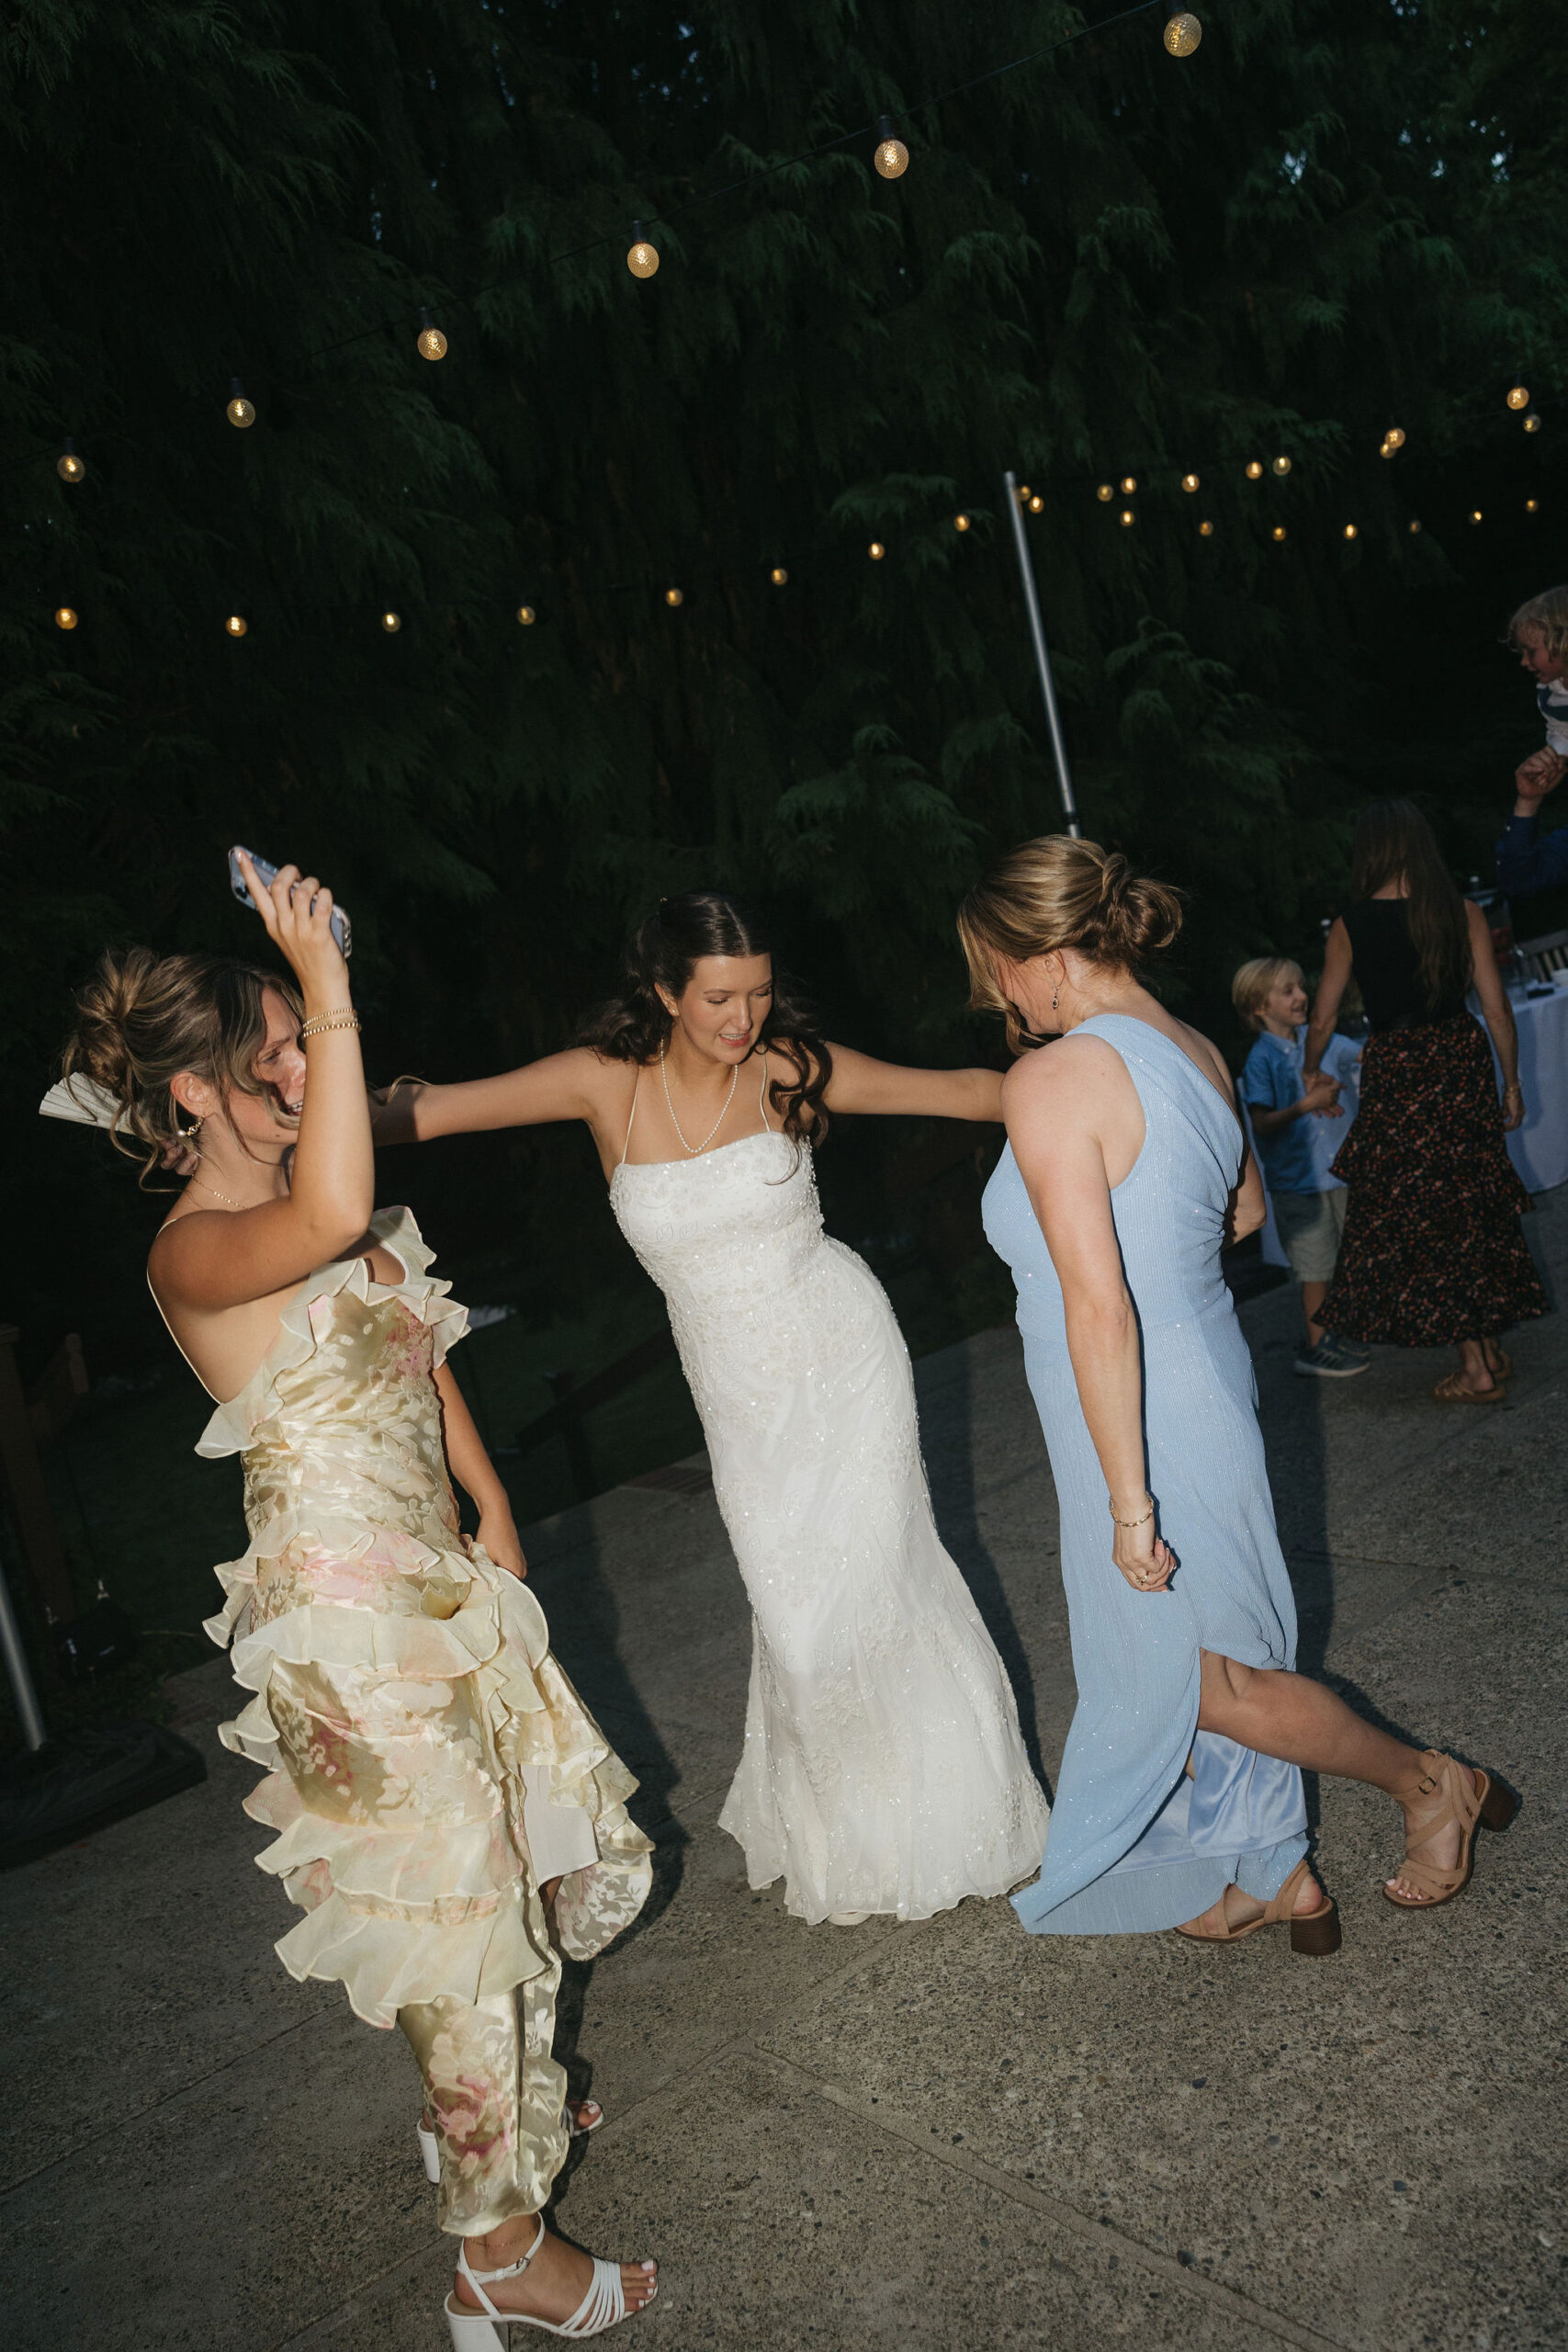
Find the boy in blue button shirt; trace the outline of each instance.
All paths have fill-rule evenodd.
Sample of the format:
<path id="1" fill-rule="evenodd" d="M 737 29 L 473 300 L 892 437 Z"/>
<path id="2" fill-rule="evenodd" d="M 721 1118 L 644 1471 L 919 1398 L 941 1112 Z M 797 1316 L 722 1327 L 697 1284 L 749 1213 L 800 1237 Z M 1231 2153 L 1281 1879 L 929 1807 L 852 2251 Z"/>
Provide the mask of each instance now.
<path id="1" fill-rule="evenodd" d="M 1325 1330 L 1316 1318 L 1334 1272 L 1345 1220 L 1347 1191 L 1329 1168 L 1347 1130 L 1347 1113 L 1339 1096 L 1347 1084 L 1354 1092 L 1358 1046 L 1337 1035 L 1310 1080 L 1303 1077 L 1308 997 L 1301 967 L 1286 957 L 1253 958 L 1237 971 L 1232 982 L 1233 1003 L 1245 1022 L 1258 1034 L 1243 1069 L 1239 1089 L 1249 1114 L 1258 1159 L 1282 1245 L 1302 1292 L 1307 1341 L 1294 1364 L 1303 1376 L 1342 1378 L 1368 1369 L 1369 1355 Z"/>

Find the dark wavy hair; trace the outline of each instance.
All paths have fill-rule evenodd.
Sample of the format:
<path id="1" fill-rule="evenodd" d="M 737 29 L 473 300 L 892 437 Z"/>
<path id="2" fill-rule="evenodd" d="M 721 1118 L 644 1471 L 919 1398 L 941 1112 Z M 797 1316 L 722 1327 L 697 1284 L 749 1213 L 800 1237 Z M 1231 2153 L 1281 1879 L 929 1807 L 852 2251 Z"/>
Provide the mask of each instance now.
<path id="1" fill-rule="evenodd" d="M 1464 899 L 1450 876 L 1428 821 L 1412 800 L 1390 798 L 1371 802 L 1359 815 L 1353 839 L 1349 888 L 1352 903 L 1371 899 L 1385 884 L 1404 877 L 1409 891 L 1404 904 L 1409 936 L 1416 952 L 1419 976 L 1430 1011 L 1461 998 L 1474 977 Z"/>
<path id="2" fill-rule="evenodd" d="M 581 1029 L 578 1041 L 606 1058 L 648 1065 L 666 1049 L 674 1023 L 657 991 L 660 986 L 679 1001 L 699 959 L 709 956 L 745 958 L 773 955 L 767 922 L 754 910 L 721 892 L 694 891 L 663 899 L 626 947 L 620 989 Z M 769 1080 L 769 1099 L 785 1134 L 796 1144 L 824 1139 L 830 1123 L 822 1097 L 832 1074 L 831 1051 L 818 1026 L 817 1016 L 792 979 L 774 965 L 773 1002 L 751 1050 L 774 1052 L 792 1067 L 792 1079 Z"/>

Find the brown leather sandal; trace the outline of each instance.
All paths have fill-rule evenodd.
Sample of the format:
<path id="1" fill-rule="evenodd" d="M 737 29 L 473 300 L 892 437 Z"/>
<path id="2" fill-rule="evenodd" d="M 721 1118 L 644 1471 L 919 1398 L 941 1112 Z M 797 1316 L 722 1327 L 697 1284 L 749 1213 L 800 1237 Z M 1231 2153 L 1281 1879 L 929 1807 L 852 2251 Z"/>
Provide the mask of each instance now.
<path id="1" fill-rule="evenodd" d="M 1301 1882 L 1309 1872 L 1309 1861 L 1303 1857 L 1259 1917 L 1216 1936 L 1200 1934 L 1187 1927 L 1178 1927 L 1175 1931 L 1189 1940 L 1230 1945 L 1266 1927 L 1290 1925 L 1292 1951 L 1311 1956 L 1326 1956 L 1340 1949 L 1343 1938 L 1335 1901 L 1325 1894 L 1317 1909 L 1300 1915 L 1292 1908 Z"/>
<path id="2" fill-rule="evenodd" d="M 1481 1391 L 1465 1385 L 1459 1372 L 1447 1375 L 1435 1385 L 1431 1393 L 1435 1400 L 1484 1406 L 1506 1402 L 1507 1380 L 1506 1373 L 1493 1373 L 1494 1385 L 1490 1390 Z"/>
<path id="3" fill-rule="evenodd" d="M 1472 1767 L 1474 1788 L 1467 1788 L 1457 1760 L 1439 1751 L 1424 1751 L 1429 1768 L 1416 1784 L 1416 1794 L 1427 1795 L 1442 1792 L 1445 1808 L 1422 1824 L 1416 1842 L 1424 1843 L 1455 1822 L 1461 1827 L 1461 1850 L 1456 1865 L 1444 1869 L 1410 1852 L 1411 1839 L 1407 1838 L 1406 1856 L 1396 1875 L 1416 1887 L 1422 1899 L 1415 1900 L 1383 1884 L 1384 1897 L 1398 1907 L 1425 1911 L 1450 1901 L 1467 1887 L 1473 1870 L 1473 1845 L 1478 1826 L 1500 1832 L 1506 1829 L 1519 1808 L 1518 1796 L 1480 1769 Z"/>

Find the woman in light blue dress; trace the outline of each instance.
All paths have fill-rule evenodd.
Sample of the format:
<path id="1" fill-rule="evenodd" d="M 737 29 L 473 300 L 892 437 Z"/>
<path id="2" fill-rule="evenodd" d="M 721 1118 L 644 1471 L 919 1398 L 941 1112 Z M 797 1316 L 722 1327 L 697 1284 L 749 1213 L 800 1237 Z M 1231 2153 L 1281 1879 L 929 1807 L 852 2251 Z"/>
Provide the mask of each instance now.
<path id="1" fill-rule="evenodd" d="M 1218 1049 L 1166 1012 L 1136 978 L 1139 963 L 1174 939 L 1181 916 L 1176 893 L 1133 876 L 1123 858 L 1059 835 L 1022 845 L 967 897 L 959 920 L 977 1004 L 1003 1012 L 1014 1046 L 1055 1032 L 1051 1050 L 1023 1054 L 1003 1084 L 1009 1145 L 985 1195 L 987 1236 L 1014 1271 L 1028 1375 L 1047 1442 L 1061 1512 L 1061 1551 L 1078 1691 L 1040 1879 L 1013 1899 L 1024 1926 L 1033 1933 L 1111 1933 L 1173 1928 L 1227 1942 L 1266 1926 L 1289 1924 L 1294 1950 L 1325 1954 L 1341 1940 L 1337 1913 L 1308 1870 L 1301 1768 L 1364 1780 L 1393 1796 L 1405 1813 L 1406 1857 L 1384 1894 L 1412 1909 L 1451 1899 L 1468 1883 L 1476 1826 L 1505 1827 L 1517 1799 L 1486 1774 L 1373 1729 L 1326 1689 L 1294 1673 L 1296 1615 L 1269 1489 L 1250 1356 L 1220 1272 L 1222 1242 L 1261 1225 L 1264 1202 Z"/>

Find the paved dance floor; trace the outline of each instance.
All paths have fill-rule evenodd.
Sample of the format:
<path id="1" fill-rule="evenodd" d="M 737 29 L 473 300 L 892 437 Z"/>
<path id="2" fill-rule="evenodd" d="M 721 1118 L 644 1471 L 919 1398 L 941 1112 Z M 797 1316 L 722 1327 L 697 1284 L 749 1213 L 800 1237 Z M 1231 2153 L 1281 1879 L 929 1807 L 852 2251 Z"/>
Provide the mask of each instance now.
<path id="1" fill-rule="evenodd" d="M 562 2036 L 575 2080 L 609 2115 L 560 2188 L 560 2226 L 596 2251 L 662 2258 L 660 2301 L 615 2340 L 687 2352 L 1145 2346 L 1498 2351 L 1564 2341 L 1562 1831 L 1565 1775 L 1563 1513 L 1568 1322 L 1561 1314 L 1514 1336 L 1514 1396 L 1502 1409 L 1438 1408 L 1427 1396 L 1442 1360 L 1380 1350 L 1368 1375 L 1338 1385 L 1293 1378 L 1294 1296 L 1279 1291 L 1247 1306 L 1276 1495 L 1302 1612 L 1303 1660 L 1400 1729 L 1501 1769 L 1526 1800 L 1507 1838 L 1485 1840 L 1471 1893 L 1428 1918 L 1397 1914 L 1377 1890 L 1401 1851 L 1393 1807 L 1356 1787 L 1308 1782 L 1325 1879 L 1343 1907 L 1345 1948 L 1331 1961 L 1295 1959 L 1279 1937 L 1213 1951 L 1164 1937 L 1034 1941 L 998 1901 L 913 1925 L 807 1929 L 747 1884 L 716 1819 L 739 1747 L 749 1654 L 747 1612 L 709 1491 L 624 1488 L 527 1532 L 557 1650 L 644 1786 L 636 1811 L 659 1841 L 654 1898 L 631 1937 L 563 1987 Z M 256 1775 L 212 1736 L 231 1687 L 218 1659 L 170 1686 L 212 1766 L 208 1785 L 1 1881 L 8 2089 L 0 2269 L 12 2352 L 70 2342 L 253 2352 L 439 2352 L 448 2256 L 415 2154 L 416 2075 L 401 2038 L 355 2022 L 337 1987 L 292 1984 L 270 1951 L 292 1914 L 251 1859 L 265 1836 L 239 1810 Z M 1053 1774 L 1073 1703 L 1051 1486 L 1013 1333 L 998 1330 L 919 1366 L 924 1437 L 938 1518 L 1012 1670 L 1046 1774 Z M 1545 1201 L 1531 1238 L 1562 1295 L 1568 1281 L 1568 1192 Z"/>

